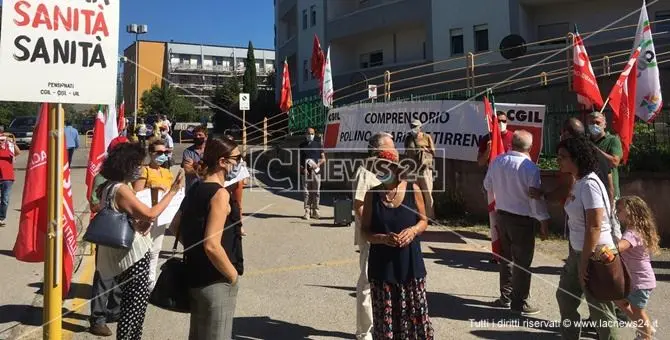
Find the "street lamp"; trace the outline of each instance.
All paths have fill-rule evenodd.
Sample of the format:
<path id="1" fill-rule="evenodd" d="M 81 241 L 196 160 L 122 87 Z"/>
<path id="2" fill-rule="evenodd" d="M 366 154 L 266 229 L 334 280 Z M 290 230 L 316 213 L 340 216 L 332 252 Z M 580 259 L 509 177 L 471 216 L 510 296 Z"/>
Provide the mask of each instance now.
<path id="1" fill-rule="evenodd" d="M 148 25 L 131 24 L 126 26 L 127 33 L 135 34 L 135 87 L 134 94 L 135 92 L 134 105 L 134 121 L 133 128 L 135 128 L 137 124 L 138 102 L 138 89 L 139 67 L 139 45 L 138 41 L 139 39 L 139 35 L 143 34 L 148 33 Z"/>

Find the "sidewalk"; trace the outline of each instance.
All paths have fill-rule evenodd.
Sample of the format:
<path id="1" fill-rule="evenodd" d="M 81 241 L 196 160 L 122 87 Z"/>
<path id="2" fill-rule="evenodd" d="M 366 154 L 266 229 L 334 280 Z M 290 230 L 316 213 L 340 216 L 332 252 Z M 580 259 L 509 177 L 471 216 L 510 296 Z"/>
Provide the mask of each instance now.
<path id="1" fill-rule="evenodd" d="M 353 227 L 332 227 L 332 210 L 329 197 L 323 197 L 322 220 L 305 221 L 300 219 L 303 212 L 301 200 L 279 191 L 276 195 L 260 187 L 246 188 L 244 199 L 245 226 L 248 236 L 244 239 L 245 275 L 241 280 L 234 327 L 235 339 L 333 339 L 352 338 L 355 327 L 355 285 L 358 273 L 358 255 L 353 244 Z M 439 226 L 431 228 L 422 236 L 424 253 L 428 274 L 428 294 L 429 308 L 437 339 L 557 339 L 556 328 L 539 324 L 544 320 L 557 321 L 559 317 L 555 296 L 562 261 L 554 256 L 536 252 L 533 264 L 535 275 L 532 282 L 532 302 L 542 309 L 542 313 L 532 318 L 524 318 L 538 324 L 535 328 L 515 327 L 510 312 L 488 306 L 498 295 L 498 277 L 497 266 L 488 263 L 488 242 L 482 234 L 466 231 L 460 237 Z M 187 339 L 189 316 L 161 310 L 150 305 L 146 318 L 143 339 Z M 72 309 L 79 307 L 74 316 L 67 319 L 65 339 L 96 339 L 87 332 L 88 299 L 92 257 L 84 258 L 77 280 L 82 288 L 79 300 L 71 301 L 65 307 Z M 659 287 L 654 293 L 650 307 L 652 318 L 659 318 L 659 334 L 663 334 L 663 327 L 670 319 L 663 304 L 670 290 L 667 282 L 659 282 Z M 621 339 L 633 339 L 633 330 L 625 330 Z M 169 249 L 174 239 L 166 236 L 163 249 Z"/>

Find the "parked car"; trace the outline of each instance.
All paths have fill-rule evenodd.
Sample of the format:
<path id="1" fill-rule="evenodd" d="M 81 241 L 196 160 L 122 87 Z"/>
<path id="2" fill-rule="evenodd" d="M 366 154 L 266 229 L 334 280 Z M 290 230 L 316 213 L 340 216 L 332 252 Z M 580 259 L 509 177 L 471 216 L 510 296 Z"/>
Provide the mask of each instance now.
<path id="1" fill-rule="evenodd" d="M 25 116 L 21 117 L 17 117 L 11 122 L 9 126 L 5 131 L 14 135 L 16 144 L 22 149 L 29 148 L 32 142 L 33 130 L 37 122 L 37 118 L 33 116 Z"/>

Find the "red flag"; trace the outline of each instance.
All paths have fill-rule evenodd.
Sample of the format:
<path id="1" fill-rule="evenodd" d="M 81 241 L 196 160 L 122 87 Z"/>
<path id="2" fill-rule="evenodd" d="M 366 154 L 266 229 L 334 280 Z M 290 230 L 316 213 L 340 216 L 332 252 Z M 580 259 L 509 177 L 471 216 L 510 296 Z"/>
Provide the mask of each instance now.
<path id="1" fill-rule="evenodd" d="M 635 105 L 636 93 L 637 71 L 636 64 L 642 47 L 638 47 L 633 53 L 612 90 L 609 96 L 609 103 L 613 111 L 613 128 L 619 136 L 621 140 L 623 149 L 623 156 L 622 160 L 626 165 L 631 147 L 634 131 L 635 113 L 636 109 Z"/>
<path id="2" fill-rule="evenodd" d="M 291 83 L 289 73 L 288 64 L 286 60 L 285 60 L 284 64 L 282 82 L 282 86 L 280 102 L 280 110 L 287 113 L 292 106 L 292 96 Z"/>
<path id="3" fill-rule="evenodd" d="M 604 104 L 592 66 L 581 37 L 575 28 L 575 35 L 573 49 L 573 89 L 577 94 L 578 102 L 584 106 L 590 109 L 594 106 L 597 108 L 602 108 Z"/>
<path id="4" fill-rule="evenodd" d="M 14 255 L 18 260 L 28 262 L 44 262 L 45 250 L 45 244 L 47 229 L 47 177 L 48 169 L 47 165 L 48 121 L 48 105 L 43 103 L 39 118 L 33 134 L 33 142 L 30 148 L 22 201 L 19 230 L 14 248 Z M 77 245 L 77 234 L 74 214 L 69 165 L 64 161 L 63 193 L 64 197 L 63 204 L 63 296 L 67 296 L 71 282 Z M 66 147 L 63 143 L 63 154 L 66 155 Z"/>
<path id="5" fill-rule="evenodd" d="M 90 197 L 93 187 L 93 180 L 100 170 L 105 157 L 105 126 L 104 124 L 105 118 L 102 111 L 102 107 L 100 107 L 95 122 L 91 147 L 89 153 L 89 160 L 86 175 L 87 194 L 86 199 Z"/>
<path id="6" fill-rule="evenodd" d="M 501 133 L 496 114 L 494 112 L 492 104 L 489 101 L 488 97 L 484 97 L 485 112 L 490 134 L 491 147 L 491 151 L 489 157 L 489 164 L 493 162 L 497 156 L 505 153 L 504 144 L 502 138 Z"/>
<path id="7" fill-rule="evenodd" d="M 318 36 L 315 33 L 313 43 L 313 50 L 311 60 L 311 73 L 313 77 L 319 80 L 323 79 L 323 75 L 325 63 L 325 58 L 323 50 L 322 50 Z"/>
<path id="8" fill-rule="evenodd" d="M 126 128 L 125 113 L 125 101 L 122 101 L 122 102 L 119 107 L 118 114 L 118 131 L 119 133 L 125 129 Z"/>

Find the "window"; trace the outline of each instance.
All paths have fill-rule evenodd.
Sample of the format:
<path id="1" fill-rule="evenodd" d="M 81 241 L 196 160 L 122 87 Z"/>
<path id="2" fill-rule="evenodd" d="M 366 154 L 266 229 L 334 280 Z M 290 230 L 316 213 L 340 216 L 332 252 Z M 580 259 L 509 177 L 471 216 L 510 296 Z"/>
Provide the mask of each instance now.
<path id="1" fill-rule="evenodd" d="M 368 68 L 372 67 L 381 66 L 383 65 L 383 51 L 379 50 L 381 51 L 377 51 L 360 55 L 360 68 Z"/>
<path id="2" fill-rule="evenodd" d="M 464 54 L 464 47 L 463 30 L 459 28 L 457 29 L 451 29 L 450 31 L 451 53 L 452 56 L 455 56 Z"/>
<path id="3" fill-rule="evenodd" d="M 664 11 L 657 11 L 655 15 L 655 21 L 668 20 L 663 22 L 655 23 L 654 26 L 654 30 L 651 32 L 655 33 L 666 32 L 670 32 L 670 13 L 669 9 Z"/>
<path id="4" fill-rule="evenodd" d="M 307 27 L 308 21 L 308 17 L 307 10 L 303 10 L 302 15 L 302 26 L 303 30 L 307 29 L 308 25 Z"/>
<path id="5" fill-rule="evenodd" d="M 307 82 L 309 79 L 309 73 L 308 62 L 309 61 L 305 60 L 303 62 L 303 82 Z"/>
<path id="6" fill-rule="evenodd" d="M 562 23 L 555 23 L 543 25 L 538 26 L 537 38 L 539 42 L 540 41 L 552 39 L 557 39 L 540 44 L 541 45 L 546 45 L 565 44 L 565 37 L 567 33 L 571 31 L 570 29 L 570 25 L 567 21 Z"/>
<path id="7" fill-rule="evenodd" d="M 316 7 L 317 6 L 313 5 L 310 7 L 311 13 L 311 18 L 310 16 L 311 23 L 311 27 L 312 27 L 316 26 L 316 20 L 317 22 L 316 13 Z"/>
<path id="8" fill-rule="evenodd" d="M 475 42 L 475 52 L 489 51 L 489 48 L 488 25 L 477 25 L 474 27 L 475 39 L 474 44 Z"/>

